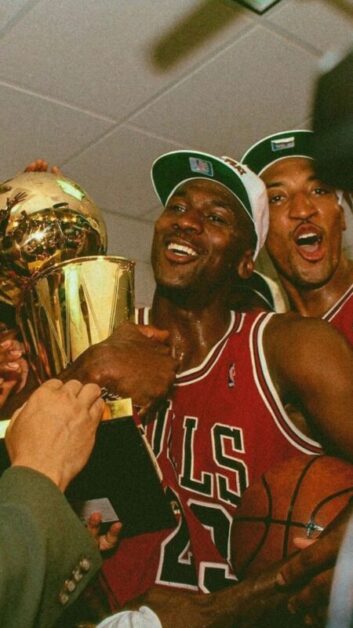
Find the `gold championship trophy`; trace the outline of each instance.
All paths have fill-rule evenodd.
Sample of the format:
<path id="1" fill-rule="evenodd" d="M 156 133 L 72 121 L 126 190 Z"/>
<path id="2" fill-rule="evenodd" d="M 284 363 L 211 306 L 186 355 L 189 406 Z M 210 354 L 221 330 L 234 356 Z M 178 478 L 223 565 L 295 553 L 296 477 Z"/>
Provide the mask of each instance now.
<path id="1" fill-rule="evenodd" d="M 126 258 L 105 255 L 107 244 L 105 224 L 98 208 L 81 187 L 63 175 L 44 172 L 26 172 L 0 184 L 0 298 L 16 307 L 18 325 L 22 334 L 30 364 L 39 383 L 57 376 L 91 345 L 106 339 L 121 322 L 134 319 L 134 263 Z M 134 422 L 131 399 L 120 399 L 105 389 L 104 394 L 108 404 L 110 420 L 103 421 L 98 429 L 96 443 L 88 464 L 68 488 L 67 495 L 74 508 L 84 520 L 93 512 L 99 510 L 106 525 L 118 519 L 122 520 L 124 533 L 130 535 L 175 525 L 175 521 L 163 492 L 153 456 L 143 437 L 142 428 Z"/>

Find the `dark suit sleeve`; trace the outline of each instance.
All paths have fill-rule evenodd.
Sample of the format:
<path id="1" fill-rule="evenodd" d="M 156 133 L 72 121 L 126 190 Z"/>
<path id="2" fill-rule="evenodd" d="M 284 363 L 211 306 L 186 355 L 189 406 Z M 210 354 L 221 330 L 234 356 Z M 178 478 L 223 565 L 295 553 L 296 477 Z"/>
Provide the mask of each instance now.
<path id="1" fill-rule="evenodd" d="M 101 558 L 96 545 L 83 525 L 72 510 L 64 496 L 47 477 L 28 468 L 20 467 L 12 467 L 4 472 L 0 481 L 0 628 L 50 628 L 60 614 L 82 591 L 101 565 Z"/>

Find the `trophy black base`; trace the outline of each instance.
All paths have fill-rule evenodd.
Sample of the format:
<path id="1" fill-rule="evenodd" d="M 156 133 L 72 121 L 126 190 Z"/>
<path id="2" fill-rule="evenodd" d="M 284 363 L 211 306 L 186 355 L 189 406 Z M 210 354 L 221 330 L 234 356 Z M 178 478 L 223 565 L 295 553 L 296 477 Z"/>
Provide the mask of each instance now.
<path id="1" fill-rule="evenodd" d="M 97 431 L 95 445 L 87 464 L 70 484 L 65 494 L 73 509 L 82 520 L 87 520 L 92 512 L 102 512 L 102 533 L 115 521 L 120 521 L 123 525 L 121 536 L 131 536 L 177 526 L 176 521 L 170 504 L 163 490 L 155 465 L 142 436 L 132 416 L 102 421 Z M 4 440 L 0 439 L 0 472 L 2 473 L 10 464 Z"/>
<path id="2" fill-rule="evenodd" d="M 115 520 L 119 520 L 123 524 L 122 535 L 130 536 L 176 526 L 176 522 L 170 504 L 165 495 L 153 461 L 140 432 L 132 417 L 125 417 L 102 422 L 98 428 L 95 445 L 88 463 L 80 473 L 71 483 L 66 492 L 66 496 L 79 516 L 86 519 L 91 512 L 100 510 L 103 515 L 103 525 L 108 525 Z"/>

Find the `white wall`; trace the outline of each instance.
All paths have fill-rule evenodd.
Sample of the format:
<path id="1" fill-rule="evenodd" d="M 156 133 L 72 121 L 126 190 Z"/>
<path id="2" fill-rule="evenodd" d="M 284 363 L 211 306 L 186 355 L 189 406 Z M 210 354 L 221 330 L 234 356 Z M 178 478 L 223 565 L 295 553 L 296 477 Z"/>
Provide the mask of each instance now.
<path id="1" fill-rule="evenodd" d="M 135 273 L 135 302 L 137 306 L 142 305 L 149 305 L 152 299 L 154 288 L 154 282 L 152 270 L 150 264 L 150 254 L 153 232 L 153 223 L 124 217 L 117 214 L 103 212 L 106 223 L 108 235 L 108 253 L 112 255 L 116 255 L 124 257 L 136 262 Z M 110 245 L 113 241 L 115 246 Z"/>

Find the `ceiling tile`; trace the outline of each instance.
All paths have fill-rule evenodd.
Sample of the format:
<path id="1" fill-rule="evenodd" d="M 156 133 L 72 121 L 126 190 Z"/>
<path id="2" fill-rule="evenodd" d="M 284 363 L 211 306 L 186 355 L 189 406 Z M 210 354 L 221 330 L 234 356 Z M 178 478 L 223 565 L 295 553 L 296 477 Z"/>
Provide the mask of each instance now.
<path id="1" fill-rule="evenodd" d="M 161 212 L 161 205 L 159 204 L 151 208 L 145 213 L 141 215 L 142 218 L 147 221 L 154 222 L 159 216 Z"/>
<path id="2" fill-rule="evenodd" d="M 25 92 L 13 89 L 0 83 L 0 110 L 1 142 L 0 175 L 2 180 L 14 174 L 34 159 L 39 157 L 46 159 L 52 163 L 59 164 L 101 136 L 110 128 L 111 124 L 105 121 L 43 99 L 37 98 Z"/>
<path id="3" fill-rule="evenodd" d="M 102 208 L 128 216 L 140 216 L 156 206 L 156 196 L 153 190 L 150 178 L 150 169 L 153 162 L 160 154 L 183 147 L 178 144 L 154 137 L 127 126 L 121 126 L 108 136 L 65 164 L 64 171 L 82 184 Z"/>
<path id="4" fill-rule="evenodd" d="M 249 144 L 265 134 L 294 125 L 307 117 L 311 101 L 311 89 L 316 70 L 316 59 L 311 54 L 274 33 L 258 26 L 186 80 L 170 90 L 131 120 L 134 125 L 190 147 L 216 153 L 239 157 Z"/>
<path id="5" fill-rule="evenodd" d="M 269 21 L 286 30 L 297 38 L 306 42 L 320 51 L 324 52 L 330 49 L 344 49 L 352 45 L 353 13 L 353 0 L 344 0 L 344 2 L 332 0 L 292 0 L 283 6 L 279 5 L 268 16 Z"/>
<path id="6" fill-rule="evenodd" d="M 20 15 L 26 4 L 29 9 L 33 3 L 33 2 L 29 0 L 1 0 L 0 9 L 0 35 L 6 28 L 10 26 L 15 18 L 20 16 Z"/>
<path id="7" fill-rule="evenodd" d="M 165 0 L 161 3 L 154 0 L 133 1 L 129 0 L 65 0 L 57 2 L 42 0 L 0 40 L 1 67 L 0 78 L 78 107 L 108 116 L 120 121 L 146 103 L 166 86 L 174 82 L 224 45 L 252 23 L 248 12 L 240 7 L 230 7 L 221 0 Z"/>

